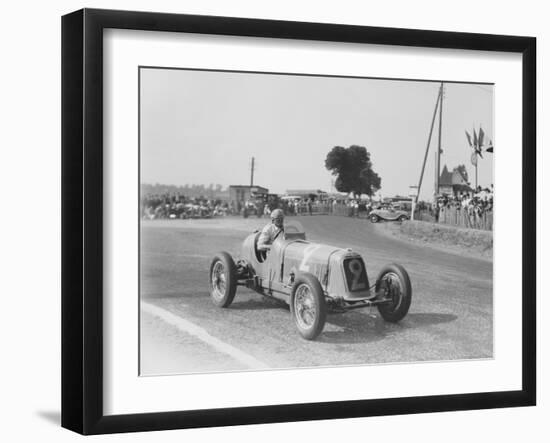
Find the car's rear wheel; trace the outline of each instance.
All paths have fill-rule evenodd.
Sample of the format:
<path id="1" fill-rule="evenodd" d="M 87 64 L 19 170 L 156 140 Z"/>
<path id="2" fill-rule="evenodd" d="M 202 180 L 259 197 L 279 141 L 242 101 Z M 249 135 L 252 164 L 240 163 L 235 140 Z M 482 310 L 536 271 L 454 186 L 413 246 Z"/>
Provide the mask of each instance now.
<path id="1" fill-rule="evenodd" d="M 309 273 L 302 273 L 296 278 L 291 292 L 290 303 L 291 312 L 300 335 L 307 340 L 313 340 L 322 332 L 326 320 L 327 308 L 323 290 L 317 278 L 313 275 Z"/>
<path id="2" fill-rule="evenodd" d="M 402 222 L 408 219 L 408 217 L 404 215 L 401 215 L 398 220 Z"/>
<path id="3" fill-rule="evenodd" d="M 380 272 L 376 282 L 376 291 L 379 297 L 392 300 L 389 302 L 378 305 L 378 310 L 385 321 L 392 322 L 398 322 L 408 313 L 412 298 L 412 289 L 410 279 L 408 273 L 401 265 L 395 264 L 388 264 Z"/>
<path id="4" fill-rule="evenodd" d="M 371 223 L 377 223 L 380 219 L 378 215 L 374 214 L 373 214 L 369 216 Z"/>
<path id="5" fill-rule="evenodd" d="M 229 253 L 225 252 L 219 252 L 212 260 L 210 268 L 210 293 L 213 303 L 218 306 L 224 308 L 229 306 L 232 302 L 236 293 L 237 277 L 236 267 L 234 261 Z"/>

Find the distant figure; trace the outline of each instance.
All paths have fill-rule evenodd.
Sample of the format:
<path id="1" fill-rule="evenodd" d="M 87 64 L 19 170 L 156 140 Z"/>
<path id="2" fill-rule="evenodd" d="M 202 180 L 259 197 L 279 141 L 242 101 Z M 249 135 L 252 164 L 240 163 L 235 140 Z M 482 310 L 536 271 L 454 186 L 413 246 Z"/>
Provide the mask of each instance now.
<path id="1" fill-rule="evenodd" d="M 271 214 L 271 223 L 267 224 L 262 230 L 259 237 L 257 246 L 259 251 L 269 251 L 274 241 L 283 233 L 284 213 L 281 209 L 275 209 Z"/>

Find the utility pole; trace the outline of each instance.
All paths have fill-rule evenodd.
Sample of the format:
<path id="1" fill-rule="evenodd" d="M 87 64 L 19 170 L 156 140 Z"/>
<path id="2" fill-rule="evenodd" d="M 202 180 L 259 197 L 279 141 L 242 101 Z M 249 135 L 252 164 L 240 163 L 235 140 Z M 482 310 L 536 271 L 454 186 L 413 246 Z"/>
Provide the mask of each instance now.
<path id="1" fill-rule="evenodd" d="M 418 188 L 417 186 L 411 185 L 412 186 L 409 186 L 410 190 L 409 192 L 409 196 L 411 199 L 411 212 L 410 219 L 414 221 L 414 215 L 417 198 Z"/>
<path id="2" fill-rule="evenodd" d="M 477 194 L 478 182 L 478 163 L 477 154 L 474 155 L 476 155 L 475 172 L 475 191 Z"/>
<path id="3" fill-rule="evenodd" d="M 474 165 L 475 169 L 475 191 L 477 191 L 478 183 L 478 149 L 481 150 L 481 144 L 479 140 L 478 136 L 476 136 L 475 127 L 474 123 L 472 125 L 474 138 L 473 145 L 473 152 L 471 156 L 471 163 Z"/>
<path id="4" fill-rule="evenodd" d="M 437 196 L 439 194 L 440 186 L 440 164 L 441 150 L 442 128 L 442 115 L 443 107 L 444 85 L 442 81 L 441 85 L 439 114 L 438 143 L 438 148 L 436 156 L 435 173 L 435 192 Z"/>
<path id="5" fill-rule="evenodd" d="M 251 162 L 251 170 L 250 183 L 250 187 L 253 187 L 254 185 L 254 167 L 255 159 L 256 158 L 252 157 Z"/>
<path id="6" fill-rule="evenodd" d="M 443 86 L 443 82 L 440 87 L 435 106 L 428 138 L 427 144 L 420 176 L 418 185 L 418 189 L 415 201 L 417 204 L 420 193 L 426 162 L 429 150 L 434 124 L 441 98 Z"/>

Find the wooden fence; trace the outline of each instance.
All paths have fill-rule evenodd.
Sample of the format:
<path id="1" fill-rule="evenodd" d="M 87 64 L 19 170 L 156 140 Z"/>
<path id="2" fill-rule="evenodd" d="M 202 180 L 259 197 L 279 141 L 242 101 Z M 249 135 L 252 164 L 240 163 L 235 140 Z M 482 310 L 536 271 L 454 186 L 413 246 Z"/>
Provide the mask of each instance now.
<path id="1" fill-rule="evenodd" d="M 440 209 L 439 218 L 439 223 L 452 225 L 467 228 L 483 230 L 493 230 L 493 211 L 486 211 L 480 214 L 475 213 L 475 211 L 471 212 L 461 208 L 447 208 L 445 207 Z"/>
<path id="2" fill-rule="evenodd" d="M 296 204 L 294 211 L 296 215 L 325 215 L 331 213 L 331 205 L 327 203 L 328 204 L 320 203 L 314 203 L 310 205 L 306 203 Z"/>
<path id="3" fill-rule="evenodd" d="M 366 217 L 367 213 L 365 209 L 361 210 L 341 203 L 314 203 L 309 206 L 305 203 L 295 205 L 294 214 L 297 215 L 329 215 Z"/>
<path id="4" fill-rule="evenodd" d="M 493 211 L 486 211 L 481 214 L 471 213 L 461 208 L 449 208 L 445 207 L 440 209 L 439 219 L 439 223 L 473 229 L 486 230 L 493 230 Z M 325 215 L 352 216 L 363 218 L 369 217 L 365 210 L 360 211 L 344 204 L 315 203 L 311 205 L 303 204 L 296 205 L 294 212 L 295 215 Z M 431 222 L 435 222 L 435 217 L 430 213 L 426 211 L 417 211 L 414 216 L 415 220 L 421 220 Z"/>

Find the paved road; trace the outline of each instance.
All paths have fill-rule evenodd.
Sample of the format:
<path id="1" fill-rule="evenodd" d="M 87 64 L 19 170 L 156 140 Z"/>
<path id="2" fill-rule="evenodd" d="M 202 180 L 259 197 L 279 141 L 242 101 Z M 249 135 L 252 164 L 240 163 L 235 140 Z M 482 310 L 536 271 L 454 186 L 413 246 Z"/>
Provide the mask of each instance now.
<path id="1" fill-rule="evenodd" d="M 233 218 L 208 220 L 151 221 L 142 223 L 141 290 L 141 374 L 158 374 L 244 370 L 264 367 L 281 368 L 484 358 L 491 358 L 493 353 L 493 331 L 492 262 L 448 253 L 387 237 L 368 221 L 342 217 L 321 216 L 299 217 L 310 240 L 354 249 L 361 253 L 365 259 L 370 278 L 374 280 L 381 267 L 388 262 L 400 262 L 409 271 L 413 288 L 413 301 L 408 315 L 398 324 L 384 323 L 375 308 L 328 316 L 324 331 L 315 342 L 304 341 L 298 334 L 285 304 L 259 295 L 247 289 L 239 288 L 233 304 L 227 309 L 216 308 L 210 301 L 208 291 L 208 270 L 212 254 L 225 249 L 238 258 L 241 243 L 248 232 L 265 224 L 267 220 Z"/>

